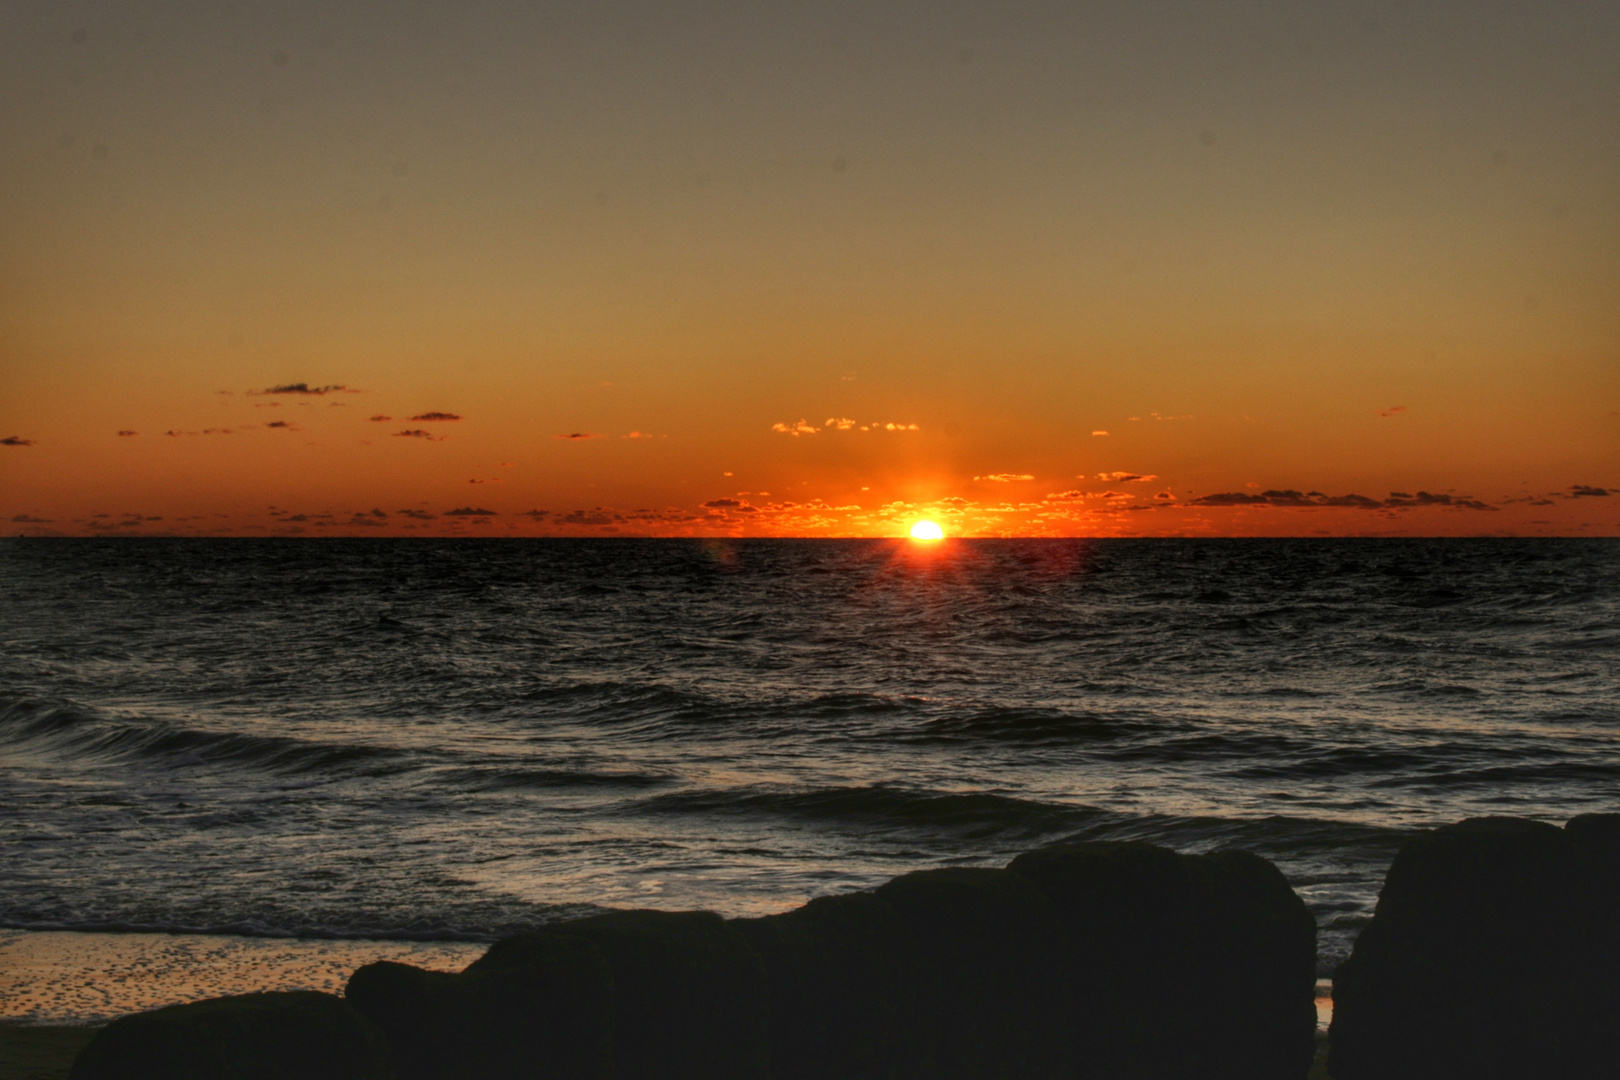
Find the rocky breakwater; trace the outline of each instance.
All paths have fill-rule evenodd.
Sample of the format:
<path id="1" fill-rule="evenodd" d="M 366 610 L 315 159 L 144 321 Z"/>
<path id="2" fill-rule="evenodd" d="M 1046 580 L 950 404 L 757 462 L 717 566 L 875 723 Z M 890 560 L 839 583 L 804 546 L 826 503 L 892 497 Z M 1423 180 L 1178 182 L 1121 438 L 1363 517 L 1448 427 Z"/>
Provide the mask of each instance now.
<path id="1" fill-rule="evenodd" d="M 1303 1080 L 1313 1054 L 1314 925 L 1307 909 L 1272 865 L 1248 854 L 1183 855 L 1142 844 L 1061 844 L 1026 854 L 1004 869 L 943 869 L 907 874 L 869 892 L 818 899 L 783 915 L 727 921 L 711 913 L 611 912 L 503 940 L 463 972 L 447 975 L 384 962 L 355 971 L 343 1000 L 329 999 L 360 1025 L 347 1047 L 365 1050 L 363 1063 L 346 1058 L 345 1076 L 417 1080 L 964 1080 Z M 162 1053 L 91 1046 L 73 1080 L 130 1080 Z M 153 1045 L 190 1038 L 190 1028 L 155 1026 L 162 1015 L 243 1008 L 223 999 L 118 1020 Z M 227 1043 L 207 1042 L 217 1067 L 165 1077 L 269 1075 L 235 1070 Z M 328 1075 L 290 1065 L 279 1076 Z"/>
<path id="2" fill-rule="evenodd" d="M 1474 818 L 1418 837 L 1403 845 L 1390 867 L 1373 919 L 1335 975 L 1329 1070 L 1336 1080 L 1547 1080 L 1620 1076 L 1614 1044 L 1620 989 L 1620 815 L 1585 815 L 1562 827 L 1511 818 Z"/>

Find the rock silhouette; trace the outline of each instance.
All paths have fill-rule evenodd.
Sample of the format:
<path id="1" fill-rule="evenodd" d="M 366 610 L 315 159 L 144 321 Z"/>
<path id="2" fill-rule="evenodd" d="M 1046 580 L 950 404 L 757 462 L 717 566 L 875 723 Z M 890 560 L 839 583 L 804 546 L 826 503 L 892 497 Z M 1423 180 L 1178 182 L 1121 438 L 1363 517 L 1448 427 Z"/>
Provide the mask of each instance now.
<path id="1" fill-rule="evenodd" d="M 1022 855 L 1009 866 L 1050 897 L 1067 932 L 1068 1014 L 1062 1026 L 1072 1039 L 1072 1076 L 1112 1080 L 1155 1080 L 1181 1077 L 1298 1080 L 1309 1069 L 1314 1052 L 1315 923 L 1309 911 L 1272 864 L 1243 851 L 1189 856 L 1141 843 L 1084 843 L 1052 846 Z M 1172 1009 L 1171 997 L 1186 1001 L 1186 1008 Z"/>
<path id="2" fill-rule="evenodd" d="M 488 1078 L 578 1080 L 611 1080 L 615 1075 L 613 1052 L 613 984 L 606 958 L 594 944 L 579 936 L 541 932 L 502 940 L 460 974 L 430 972 L 395 962 L 370 963 L 354 973 L 346 988 L 346 999 L 385 1034 L 397 1080 L 484 1080 Z"/>
<path id="3" fill-rule="evenodd" d="M 1620 814 L 1574 818 L 1566 828 L 1511 818 L 1474 818 L 1424 834 L 1403 845 L 1390 867 L 1374 916 L 1335 975 L 1335 1016 L 1331 1034 L 1330 1072 L 1338 1080 L 1496 1080 L 1613 1075 L 1612 1018 L 1618 1004 L 1611 977 L 1616 960 L 1616 871 L 1620 864 Z"/>
<path id="4" fill-rule="evenodd" d="M 435 973 L 388 961 L 364 966 L 349 979 L 346 1002 L 321 995 L 256 995 L 256 999 L 284 999 L 280 1010 L 234 998 L 179 1008 L 179 1016 L 230 1015 L 242 1030 L 270 1032 L 308 1020 L 312 1030 L 284 1040 L 287 1053 L 328 1045 L 348 1080 L 888 1080 L 1303 1080 L 1313 1052 L 1314 923 L 1274 866 L 1249 854 L 1181 855 L 1145 844 L 1091 843 L 1054 846 L 1020 856 L 1006 869 L 954 868 L 907 873 L 869 892 L 819 899 L 781 915 L 727 921 L 710 912 L 620 911 L 579 919 L 502 940 L 461 973 Z M 178 1024 L 164 1010 L 118 1021 L 147 1040 L 118 1035 L 85 1061 L 113 1063 L 74 1080 L 133 1080 L 151 1075 L 128 1063 L 187 1060 L 186 1040 L 214 1054 L 208 1024 Z M 259 1076 L 258 1072 L 166 1070 L 163 1077 Z M 321 1077 L 338 1074 L 290 1067 L 272 1075 Z"/>
<path id="5" fill-rule="evenodd" d="M 77 1057 L 69 1080 L 284 1080 L 389 1080 L 392 1076 L 380 1035 L 342 998 L 317 992 L 286 992 L 243 995 L 172 1006 L 119 1018 L 103 1028 Z"/>

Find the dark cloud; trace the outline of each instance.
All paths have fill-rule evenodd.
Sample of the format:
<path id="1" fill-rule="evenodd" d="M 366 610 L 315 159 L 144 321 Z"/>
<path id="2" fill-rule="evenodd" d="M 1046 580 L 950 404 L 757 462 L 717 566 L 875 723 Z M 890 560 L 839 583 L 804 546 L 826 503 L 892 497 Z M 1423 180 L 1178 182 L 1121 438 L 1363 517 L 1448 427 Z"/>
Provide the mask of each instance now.
<path id="1" fill-rule="evenodd" d="M 401 515 L 415 520 L 426 521 L 435 519 L 437 515 L 418 509 L 402 509 L 396 512 Z"/>
<path id="2" fill-rule="evenodd" d="M 600 434 L 592 433 L 574 432 L 576 433 L 560 434 L 553 437 L 557 439 L 574 441 L 594 439 L 606 437 Z"/>
<path id="3" fill-rule="evenodd" d="M 303 382 L 295 383 L 279 385 L 257 391 L 248 391 L 253 395 L 286 395 L 323 396 L 330 393 L 360 393 L 341 384 L 332 384 L 321 386 L 312 386 Z"/>
<path id="4" fill-rule="evenodd" d="M 1610 490 L 1600 487 L 1585 485 L 1573 485 L 1571 490 L 1573 498 L 1586 497 L 1606 497 L 1613 494 Z"/>
<path id="5" fill-rule="evenodd" d="M 0 445 L 25 447 L 34 445 L 34 440 L 15 435 L 11 435 L 0 440 Z"/>
<path id="6" fill-rule="evenodd" d="M 444 436 L 436 436 L 424 430 L 418 429 L 401 430 L 395 433 L 394 437 L 400 437 L 417 438 L 432 441 L 444 441 Z"/>
<path id="7" fill-rule="evenodd" d="M 392 420 L 391 416 L 380 414 L 376 414 L 368 418 L 372 422 L 388 422 Z"/>
<path id="8" fill-rule="evenodd" d="M 703 503 L 703 507 L 714 509 L 722 509 L 739 508 L 745 505 L 738 500 L 730 498 L 719 498 Z"/>
<path id="9" fill-rule="evenodd" d="M 1461 509 L 1494 510 L 1498 508 L 1473 498 L 1445 494 L 1392 492 L 1386 501 L 1355 494 L 1328 496 L 1319 491 L 1302 492 L 1290 489 L 1280 490 L 1274 489 L 1255 495 L 1238 492 L 1219 493 L 1191 500 L 1185 505 L 1196 506 L 1266 506 L 1289 507 L 1330 507 L 1360 509 L 1408 508 L 1426 506 L 1444 506 Z"/>
<path id="10" fill-rule="evenodd" d="M 295 430 L 294 425 L 286 421 L 274 421 L 266 424 L 266 428 L 279 429 L 284 429 Z"/>
<path id="11" fill-rule="evenodd" d="M 14 523 L 37 524 L 43 524 L 52 523 L 55 519 L 47 519 L 32 517 L 26 514 L 20 514 L 15 516 L 10 520 Z"/>
<path id="12" fill-rule="evenodd" d="M 461 416 L 453 413 L 438 411 L 430 411 L 410 417 L 411 422 L 452 422 L 462 420 Z"/>
<path id="13" fill-rule="evenodd" d="M 526 512 L 523 512 L 521 516 L 528 516 L 538 521 L 551 516 L 552 512 L 548 510 L 534 509 Z"/>
<path id="14" fill-rule="evenodd" d="M 117 431 L 117 435 L 121 437 L 130 437 L 138 435 L 137 431 L 126 429 Z"/>
<path id="15" fill-rule="evenodd" d="M 445 511 L 445 516 L 466 517 L 487 517 L 496 516 L 496 511 L 468 506 Z"/>

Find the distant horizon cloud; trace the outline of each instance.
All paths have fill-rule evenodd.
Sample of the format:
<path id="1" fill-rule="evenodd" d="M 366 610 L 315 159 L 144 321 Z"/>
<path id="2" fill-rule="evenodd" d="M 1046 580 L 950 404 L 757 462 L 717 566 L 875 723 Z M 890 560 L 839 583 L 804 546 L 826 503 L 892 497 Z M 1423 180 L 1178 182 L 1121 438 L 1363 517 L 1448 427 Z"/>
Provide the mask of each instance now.
<path id="1" fill-rule="evenodd" d="M 1100 481 L 1121 483 L 1142 482 L 1151 482 L 1160 478 L 1156 475 L 1135 473 L 1123 471 L 1115 471 L 1111 472 L 1104 472 L 1096 474 L 1095 479 Z M 1084 479 L 1083 475 L 1079 478 Z"/>
<path id="2" fill-rule="evenodd" d="M 1359 509 L 1403 509 L 1424 506 L 1437 506 L 1471 510 L 1498 511 L 1498 507 L 1470 497 L 1419 491 L 1415 495 L 1403 492 L 1391 492 L 1387 499 L 1380 500 L 1357 494 L 1329 496 L 1319 491 L 1302 492 L 1291 489 L 1274 489 L 1253 495 L 1240 492 L 1217 493 L 1190 500 L 1184 505 L 1233 507 L 1256 506 L 1295 507 L 1329 507 Z"/>
<path id="3" fill-rule="evenodd" d="M 427 431 L 420 429 L 409 429 L 396 432 L 393 437 L 415 438 L 430 441 L 445 441 L 446 436 L 437 436 Z"/>
<path id="4" fill-rule="evenodd" d="M 389 422 L 393 419 L 391 416 L 383 414 L 375 414 L 368 418 L 370 422 Z"/>
<path id="5" fill-rule="evenodd" d="M 1108 436 L 1110 433 L 1106 430 L 1093 430 L 1091 433 L 1092 436 Z"/>
<path id="6" fill-rule="evenodd" d="M 1408 411 L 1407 407 L 1403 405 L 1395 405 L 1377 410 L 1377 416 L 1384 418 L 1388 418 Z"/>
<path id="7" fill-rule="evenodd" d="M 807 420 L 801 418 L 797 423 L 778 422 L 771 425 L 771 431 L 796 436 L 818 433 L 821 429 L 809 424 Z"/>
<path id="8" fill-rule="evenodd" d="M 26 447 L 35 445 L 35 440 L 16 435 L 11 435 L 0 440 L 0 445 L 22 447 Z"/>
<path id="9" fill-rule="evenodd" d="M 1032 481 L 1036 478 L 1031 474 L 998 473 L 972 477 L 976 481 L 989 481 L 999 483 L 1004 483 Z"/>
<path id="10" fill-rule="evenodd" d="M 1592 497 L 1606 497 L 1614 494 L 1608 489 L 1601 487 L 1586 485 L 1571 485 L 1571 498 Z"/>
<path id="11" fill-rule="evenodd" d="M 572 433 L 558 434 L 553 436 L 554 439 L 569 441 L 581 441 L 607 437 L 599 433 L 577 432 Z"/>
<path id="12" fill-rule="evenodd" d="M 261 390 L 249 390 L 248 393 L 255 396 L 274 395 L 322 396 L 333 393 L 360 393 L 361 391 L 350 388 L 343 384 L 330 384 L 322 386 L 312 386 L 304 382 L 277 385 Z"/>
<path id="13" fill-rule="evenodd" d="M 455 422 L 463 419 L 462 415 L 441 411 L 429 411 L 408 418 L 412 422 Z"/>
<path id="14" fill-rule="evenodd" d="M 489 509 L 468 506 L 445 511 L 444 515 L 448 517 L 488 517 L 497 516 L 497 512 Z"/>
<path id="15" fill-rule="evenodd" d="M 122 429 L 117 432 L 118 437 L 130 437 L 138 435 L 137 431 L 129 429 Z"/>

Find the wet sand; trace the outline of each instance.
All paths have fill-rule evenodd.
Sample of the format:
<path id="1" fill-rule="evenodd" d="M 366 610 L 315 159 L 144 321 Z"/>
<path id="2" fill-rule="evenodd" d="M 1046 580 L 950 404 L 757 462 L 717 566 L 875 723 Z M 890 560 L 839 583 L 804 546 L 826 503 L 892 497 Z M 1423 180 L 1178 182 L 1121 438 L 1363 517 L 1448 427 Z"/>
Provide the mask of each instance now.
<path id="1" fill-rule="evenodd" d="M 255 991 L 310 990 L 340 992 L 349 975 L 359 967 L 377 960 L 393 960 L 435 970 L 460 971 L 488 948 L 482 943 L 280 939 L 174 934 L 0 931 L 0 1022 L 40 1025 L 80 1025 L 102 1023 L 120 1015 L 177 1003 Z"/>

